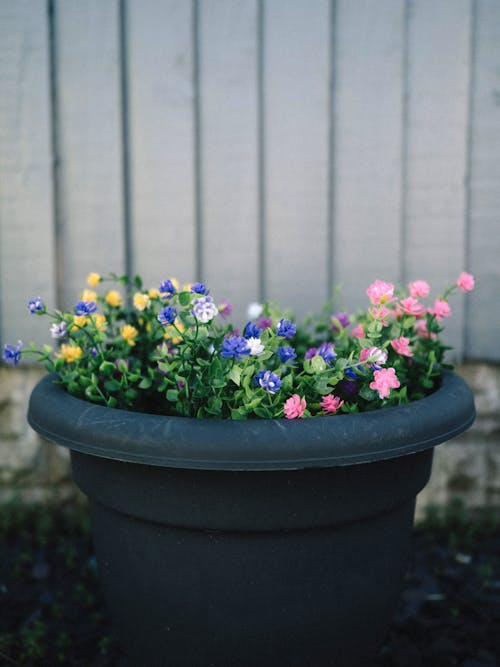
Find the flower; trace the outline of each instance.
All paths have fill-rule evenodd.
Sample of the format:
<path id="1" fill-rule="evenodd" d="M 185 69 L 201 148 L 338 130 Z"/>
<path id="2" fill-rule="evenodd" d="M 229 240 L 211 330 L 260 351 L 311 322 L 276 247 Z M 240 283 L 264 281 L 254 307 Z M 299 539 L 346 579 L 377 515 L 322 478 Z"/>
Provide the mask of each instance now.
<path id="1" fill-rule="evenodd" d="M 422 304 L 418 302 L 416 298 L 411 296 L 401 300 L 397 306 L 397 314 L 401 316 L 402 315 L 408 315 L 417 317 L 421 317 L 425 312 L 425 308 Z"/>
<path id="2" fill-rule="evenodd" d="M 382 326 L 387 327 L 389 324 L 389 318 L 392 312 L 388 308 L 383 305 L 377 308 L 371 308 L 369 311 L 374 320 L 379 321 Z"/>
<path id="3" fill-rule="evenodd" d="M 429 309 L 429 313 L 434 315 L 439 322 L 443 318 L 451 316 L 451 309 L 447 301 L 440 299 L 436 299 L 434 303 L 434 309 Z"/>
<path id="4" fill-rule="evenodd" d="M 399 354 L 408 357 L 412 357 L 413 353 L 409 349 L 410 339 L 406 337 L 400 337 L 400 338 L 392 340 L 390 344 L 395 351 Z"/>
<path id="5" fill-rule="evenodd" d="M 262 333 L 262 329 L 252 322 L 248 322 L 245 327 L 244 332 L 243 334 L 245 338 L 252 338 L 250 337 L 256 338 L 260 337 L 261 333 Z"/>
<path id="6" fill-rule="evenodd" d="M 322 343 L 318 349 L 317 353 L 329 366 L 337 356 L 334 350 L 334 345 L 330 342 Z"/>
<path id="7" fill-rule="evenodd" d="M 340 331 L 341 328 L 346 328 L 349 326 L 350 322 L 349 314 L 345 312 L 342 312 L 331 315 L 332 326 L 333 331 Z"/>
<path id="8" fill-rule="evenodd" d="M 352 331 L 352 335 L 357 338 L 363 338 L 365 337 L 365 333 L 362 324 L 357 324 Z"/>
<path id="9" fill-rule="evenodd" d="M 456 284 L 463 293 L 468 292 L 474 290 L 475 282 L 474 278 L 470 273 L 462 272 L 456 282 Z"/>
<path id="10" fill-rule="evenodd" d="M 296 331 L 296 325 L 286 318 L 283 318 L 279 320 L 277 327 L 277 331 L 278 335 L 287 339 L 291 338 L 295 335 Z"/>
<path id="11" fill-rule="evenodd" d="M 293 360 L 297 358 L 296 352 L 293 347 L 287 346 L 282 346 L 277 349 L 277 353 L 279 358 L 282 363 L 286 363 Z"/>
<path id="12" fill-rule="evenodd" d="M 87 283 L 89 287 L 97 287 L 101 281 L 102 280 L 100 274 L 95 272 L 90 272 L 87 277 Z"/>
<path id="13" fill-rule="evenodd" d="M 234 358 L 240 361 L 245 355 L 249 355 L 251 352 L 246 338 L 239 336 L 232 336 L 225 338 L 221 346 L 221 356 L 224 358 Z"/>
<path id="14" fill-rule="evenodd" d="M 122 298 L 120 294 L 117 290 L 111 290 L 106 293 L 105 300 L 108 305 L 112 307 L 121 307 L 123 303 Z"/>
<path id="15" fill-rule="evenodd" d="M 135 346 L 135 339 L 138 335 L 138 330 L 134 326 L 127 324 L 120 328 L 120 334 L 130 346 Z"/>
<path id="16" fill-rule="evenodd" d="M 60 322 L 56 322 L 51 325 L 50 331 L 52 338 L 56 339 L 60 339 L 64 338 L 67 334 L 67 326 L 66 322 L 62 321 Z"/>
<path id="17" fill-rule="evenodd" d="M 107 321 L 105 316 L 101 314 L 97 314 L 92 316 L 92 319 L 94 323 L 96 328 L 101 331 L 104 331 L 107 327 Z"/>
<path id="18" fill-rule="evenodd" d="M 73 317 L 73 325 L 72 330 L 76 330 L 85 326 L 89 321 L 89 317 L 85 315 L 78 315 Z"/>
<path id="19" fill-rule="evenodd" d="M 172 325 L 177 317 L 177 313 L 174 307 L 170 306 L 166 306 L 160 311 L 157 316 L 158 321 L 164 326 Z"/>
<path id="20" fill-rule="evenodd" d="M 150 295 L 138 292 L 133 296 L 133 303 L 135 308 L 140 311 L 144 311 L 151 303 Z"/>
<path id="21" fill-rule="evenodd" d="M 367 288 L 366 292 L 372 304 L 376 305 L 384 304 L 393 299 L 392 298 L 394 293 L 394 284 L 378 280 L 377 280 Z"/>
<path id="22" fill-rule="evenodd" d="M 89 301 L 79 300 L 75 306 L 74 311 L 75 315 L 79 316 L 83 316 L 92 314 L 92 313 L 96 312 L 97 308 L 95 301 Z"/>
<path id="23" fill-rule="evenodd" d="M 224 318 L 230 316 L 232 312 L 232 304 L 227 300 L 222 300 L 218 306 L 217 306 L 219 314 Z"/>
<path id="24" fill-rule="evenodd" d="M 362 349 L 359 358 L 361 362 L 366 362 L 378 365 L 384 365 L 387 360 L 387 352 L 375 346 L 370 347 Z"/>
<path id="25" fill-rule="evenodd" d="M 73 363 L 81 358 L 83 354 L 82 347 L 69 344 L 62 344 L 60 350 L 59 357 L 63 359 L 67 363 Z"/>
<path id="26" fill-rule="evenodd" d="M 10 344 L 5 344 L 3 352 L 3 358 L 6 363 L 10 365 L 17 366 L 20 360 L 21 356 L 21 351 L 23 347 L 22 341 L 19 340 L 16 348 Z"/>
<path id="27" fill-rule="evenodd" d="M 82 301 L 89 302 L 96 302 L 97 300 L 97 295 L 95 291 L 87 289 L 86 289 L 82 292 L 81 297 L 80 297 Z"/>
<path id="28" fill-rule="evenodd" d="M 160 298 L 160 293 L 158 289 L 156 288 L 150 288 L 148 291 L 148 295 L 152 300 Z"/>
<path id="29" fill-rule="evenodd" d="M 266 329 L 271 328 L 273 325 L 273 321 L 271 317 L 263 316 L 262 316 L 258 318 L 257 322 L 257 326 L 263 330 Z"/>
<path id="30" fill-rule="evenodd" d="M 425 298 L 429 295 L 430 291 L 430 287 L 428 283 L 422 280 L 417 280 L 412 282 L 408 285 L 408 289 L 411 297 L 416 298 Z"/>
<path id="31" fill-rule="evenodd" d="M 256 319 L 261 316 L 262 312 L 263 312 L 263 308 L 262 304 L 254 302 L 253 302 L 251 303 L 250 303 L 247 309 L 247 314 L 248 318 L 252 319 Z"/>
<path id="32" fill-rule="evenodd" d="M 322 409 L 324 413 L 329 414 L 335 414 L 344 404 L 344 400 L 342 400 L 338 397 L 333 395 L 334 394 L 330 394 L 323 397 L 320 403 Z"/>
<path id="33" fill-rule="evenodd" d="M 190 286 L 190 292 L 202 295 L 204 295 L 208 294 L 207 288 L 206 288 L 205 284 L 199 282 L 195 282 L 194 284 Z"/>
<path id="34" fill-rule="evenodd" d="M 35 297 L 28 302 L 27 307 L 31 314 L 39 313 L 43 313 L 45 309 L 45 307 L 41 297 Z"/>
<path id="35" fill-rule="evenodd" d="M 160 284 L 159 289 L 160 294 L 163 299 L 172 297 L 177 291 L 179 286 L 177 279 L 168 279 Z"/>
<path id="36" fill-rule="evenodd" d="M 390 368 L 386 369 L 374 370 L 374 379 L 369 386 L 372 389 L 377 391 L 381 399 L 388 397 L 390 393 L 390 389 L 400 387 L 400 383 L 396 375 L 394 368 Z"/>
<path id="37" fill-rule="evenodd" d="M 282 382 L 280 376 L 274 373 L 269 370 L 261 370 L 255 375 L 253 383 L 261 387 L 271 394 L 275 394 L 282 386 Z"/>
<path id="38" fill-rule="evenodd" d="M 306 401 L 304 397 L 301 397 L 297 394 L 295 394 L 289 398 L 285 401 L 284 408 L 284 413 L 287 419 L 301 418 L 303 415 L 306 408 Z"/>
<path id="39" fill-rule="evenodd" d="M 207 324 L 209 322 L 218 314 L 218 310 L 211 296 L 203 296 L 203 297 L 194 299 L 193 304 L 192 313 L 197 320 L 203 324 Z"/>
<path id="40" fill-rule="evenodd" d="M 250 352 L 250 356 L 260 356 L 264 351 L 264 346 L 261 341 L 259 337 L 251 337 L 246 339 L 247 343 L 247 347 Z"/>

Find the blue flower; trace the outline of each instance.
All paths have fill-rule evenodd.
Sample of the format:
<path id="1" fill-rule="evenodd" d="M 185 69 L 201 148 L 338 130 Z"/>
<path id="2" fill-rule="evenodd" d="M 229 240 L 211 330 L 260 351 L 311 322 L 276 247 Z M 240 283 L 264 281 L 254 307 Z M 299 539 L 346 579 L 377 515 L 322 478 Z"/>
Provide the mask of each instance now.
<path id="1" fill-rule="evenodd" d="M 279 336 L 286 338 L 291 338 L 295 335 L 296 329 L 296 325 L 291 322 L 290 320 L 282 318 L 279 322 L 277 326 L 277 332 Z"/>
<path id="2" fill-rule="evenodd" d="M 38 312 L 42 313 L 45 309 L 45 307 L 41 297 L 35 297 L 28 302 L 27 307 L 31 314 L 34 314 Z"/>
<path id="3" fill-rule="evenodd" d="M 172 295 L 176 293 L 176 288 L 171 280 L 166 280 L 160 284 L 159 289 L 162 298 L 166 299 L 171 297 Z"/>
<path id="4" fill-rule="evenodd" d="M 190 291 L 197 294 L 204 295 L 208 294 L 208 291 L 205 284 L 199 282 L 195 282 L 191 287 Z"/>
<path id="5" fill-rule="evenodd" d="M 263 330 L 254 323 L 250 321 L 246 324 L 244 331 L 244 337 L 248 339 L 249 338 L 259 338 Z"/>
<path id="6" fill-rule="evenodd" d="M 157 318 L 160 323 L 164 326 L 171 325 L 175 320 L 177 313 L 174 307 L 169 306 L 164 308 L 158 313 Z"/>
<path id="7" fill-rule="evenodd" d="M 8 364 L 15 366 L 17 366 L 20 360 L 21 356 L 21 352 L 23 345 L 21 341 L 18 341 L 17 347 L 15 349 L 13 345 L 7 344 L 4 346 L 3 357 L 4 361 Z"/>
<path id="8" fill-rule="evenodd" d="M 283 346 L 277 349 L 277 353 L 282 363 L 286 363 L 296 358 L 296 354 L 294 348 L 287 346 Z"/>
<path id="9" fill-rule="evenodd" d="M 233 357 L 238 360 L 242 359 L 244 355 L 250 355 L 250 349 L 248 346 L 247 341 L 244 337 L 236 336 L 230 336 L 232 337 L 225 338 L 220 349 L 221 349 L 221 356 L 225 358 L 229 358 Z"/>
<path id="10" fill-rule="evenodd" d="M 280 376 L 274 373 L 269 370 L 260 370 L 254 377 L 254 384 L 258 385 L 270 393 L 274 394 L 281 388 L 282 382 Z"/>
<path id="11" fill-rule="evenodd" d="M 344 371 L 344 375 L 349 378 L 353 380 L 355 380 L 359 379 L 360 375 L 355 371 L 357 370 L 362 371 L 362 367 L 360 366 L 355 366 L 356 370 L 353 368 L 346 368 Z"/>
<path id="12" fill-rule="evenodd" d="M 334 345 L 330 342 L 326 342 L 321 344 L 319 348 L 317 353 L 324 359 L 324 361 L 330 365 L 333 360 L 335 360 L 336 356 L 337 356 L 334 350 Z"/>
<path id="13" fill-rule="evenodd" d="M 74 311 L 75 315 L 80 316 L 86 316 L 96 312 L 97 308 L 95 301 L 78 301 L 75 307 Z"/>

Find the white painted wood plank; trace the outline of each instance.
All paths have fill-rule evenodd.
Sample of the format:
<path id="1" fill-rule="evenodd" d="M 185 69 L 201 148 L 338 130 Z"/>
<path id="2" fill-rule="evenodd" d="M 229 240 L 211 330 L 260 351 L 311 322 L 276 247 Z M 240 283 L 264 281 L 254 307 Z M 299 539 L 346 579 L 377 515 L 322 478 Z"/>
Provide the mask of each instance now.
<path id="1" fill-rule="evenodd" d="M 469 298 L 466 305 L 467 321 L 467 355 L 474 358 L 500 360 L 500 349 L 498 345 L 498 332 L 500 328 L 500 150 L 500 4 L 495 0 L 478 0 L 477 5 L 475 44 L 475 57 L 473 83 L 470 186 L 470 224 L 468 268 L 476 277 L 477 293 Z"/>
<path id="2" fill-rule="evenodd" d="M 186 0 L 133 0 L 128 3 L 128 42 L 130 113 L 131 165 L 133 234 L 135 270 L 143 275 L 146 281 L 156 287 L 162 280 L 173 276 L 183 281 L 195 280 L 195 220 L 193 74 L 192 7 Z"/>
<path id="3" fill-rule="evenodd" d="M 102 1 L 98 0 L 57 0 L 55 7 L 57 94 L 57 131 L 59 151 L 59 180 L 63 289 L 63 305 L 71 308 L 85 284 L 85 279 L 89 271 L 122 273 L 124 269 L 124 248 L 122 194 L 120 101 L 118 7 L 117 0 Z"/>
<path id="4" fill-rule="evenodd" d="M 46 320 L 28 314 L 26 307 L 27 301 L 34 296 L 42 296 L 47 303 L 53 305 L 55 297 L 55 282 L 52 213 L 52 167 L 50 121 L 50 87 L 48 26 L 45 2 L 34 0 L 0 3 L 0 294 L 1 320 L 0 341 L 14 343 L 21 338 L 26 345 L 32 340 L 39 343 L 48 341 Z"/>
<path id="5" fill-rule="evenodd" d="M 409 28 L 409 82 L 407 190 L 405 263 L 408 280 L 426 278 L 435 292 L 441 292 L 446 285 L 455 280 L 465 263 L 466 176 L 467 156 L 468 91 L 470 76 L 470 4 L 468 0 L 421 0 L 412 4 Z M 453 319 L 446 328 L 446 340 L 454 346 L 457 355 L 462 354 L 463 300 L 457 299 L 453 305 Z"/>
<path id="6" fill-rule="evenodd" d="M 291 305 L 301 316 L 325 302 L 329 293 L 327 284 L 328 266 L 327 229 L 328 211 L 328 143 L 329 131 L 328 114 L 330 4 L 327 0 L 299 1 L 269 0 L 264 3 L 264 86 L 266 198 L 265 263 L 266 295 L 284 306 Z"/>
<path id="7" fill-rule="evenodd" d="M 200 6 L 200 69 L 202 192 L 202 257 L 203 277 L 217 297 L 229 299 L 233 305 L 233 322 L 243 324 L 248 303 L 259 299 L 259 234 L 257 168 L 258 163 L 257 112 L 257 8 L 254 0 L 205 0 Z"/>
<path id="8" fill-rule="evenodd" d="M 397 282 L 400 278 L 402 179 L 402 141 L 404 88 L 403 75 L 404 51 L 404 4 L 398 0 L 389 0 L 381 4 L 378 0 L 355 1 L 341 0 L 337 3 L 335 79 L 335 150 L 333 238 L 333 264 L 334 280 L 341 288 L 339 303 L 343 310 L 351 311 L 367 304 L 366 289 L 376 278 Z"/>

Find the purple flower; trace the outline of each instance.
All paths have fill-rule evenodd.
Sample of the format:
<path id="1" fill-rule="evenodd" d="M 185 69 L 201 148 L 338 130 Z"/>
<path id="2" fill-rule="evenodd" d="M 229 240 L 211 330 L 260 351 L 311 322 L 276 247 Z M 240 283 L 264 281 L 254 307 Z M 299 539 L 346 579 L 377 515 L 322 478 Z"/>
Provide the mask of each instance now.
<path id="1" fill-rule="evenodd" d="M 321 344 L 319 348 L 317 353 L 323 358 L 326 363 L 330 365 L 332 361 L 336 358 L 336 353 L 335 353 L 333 344 L 330 342 L 326 342 Z"/>
<path id="2" fill-rule="evenodd" d="M 27 307 L 31 314 L 34 314 L 40 312 L 40 313 L 44 311 L 45 307 L 41 297 L 35 297 L 28 302 Z"/>
<path id="3" fill-rule="evenodd" d="M 170 325 L 174 322 L 177 315 L 175 308 L 169 306 L 164 308 L 158 313 L 157 318 L 160 323 L 164 326 Z"/>
<path id="4" fill-rule="evenodd" d="M 345 379 L 339 382 L 337 386 L 340 391 L 347 399 L 352 398 L 358 394 L 359 388 L 357 383 L 353 381 Z"/>
<path id="5" fill-rule="evenodd" d="M 19 339 L 16 349 L 12 344 L 5 344 L 3 354 L 3 358 L 6 363 L 17 367 L 21 357 L 21 352 L 23 345 Z"/>
<path id="6" fill-rule="evenodd" d="M 277 332 L 279 336 L 286 338 L 291 338 L 295 335 L 296 327 L 289 319 L 281 318 L 277 326 Z"/>
<path id="7" fill-rule="evenodd" d="M 75 315 L 80 316 L 86 316 L 96 312 L 97 308 L 95 301 L 78 301 L 75 307 L 74 311 Z"/>
<path id="8" fill-rule="evenodd" d="M 193 300 L 193 305 L 192 314 L 200 323 L 206 324 L 214 318 L 218 314 L 218 310 L 211 296 L 203 296 Z"/>
<path id="9" fill-rule="evenodd" d="M 336 325 L 340 324 L 344 328 L 349 327 L 350 321 L 349 314 L 345 312 L 341 312 L 340 313 L 336 313 L 331 316 L 333 324 L 332 329 L 335 331 L 340 331 L 339 327 Z"/>
<path id="10" fill-rule="evenodd" d="M 272 394 L 276 393 L 281 387 L 282 383 L 280 376 L 274 373 L 269 370 L 260 370 L 254 377 L 254 383 L 267 391 Z"/>
<path id="11" fill-rule="evenodd" d="M 232 303 L 225 299 L 219 304 L 218 308 L 219 312 L 222 317 L 228 317 L 232 312 L 232 308 L 233 310 Z"/>
<path id="12" fill-rule="evenodd" d="M 171 297 L 172 295 L 176 293 L 176 288 L 171 280 L 166 280 L 160 284 L 159 289 L 162 298 L 166 299 Z"/>
<path id="13" fill-rule="evenodd" d="M 62 321 L 51 324 L 50 331 L 52 338 L 56 339 L 60 339 L 65 337 L 67 333 L 67 327 L 66 322 Z"/>
<path id="14" fill-rule="evenodd" d="M 261 316 L 257 321 L 257 326 L 263 330 L 272 327 L 273 323 L 272 318 L 264 316 Z"/>
<path id="15" fill-rule="evenodd" d="M 250 355 L 250 348 L 248 347 L 246 338 L 238 336 L 231 336 L 226 338 L 225 338 L 221 346 L 221 356 L 225 358 L 230 358 L 234 357 L 235 359 L 240 360 L 246 355 Z"/>
<path id="16" fill-rule="evenodd" d="M 296 358 L 296 354 L 294 348 L 287 346 L 283 346 L 277 349 L 277 353 L 282 363 L 286 363 Z"/>
<path id="17" fill-rule="evenodd" d="M 244 337 L 248 339 L 249 338 L 259 338 L 263 330 L 254 323 L 250 321 L 246 324 L 244 331 Z"/>
<path id="18" fill-rule="evenodd" d="M 192 292 L 190 293 L 194 293 L 202 295 L 207 295 L 208 291 L 205 284 L 199 282 L 195 282 L 191 287 L 190 291 Z"/>
<path id="19" fill-rule="evenodd" d="M 304 356 L 304 359 L 311 359 L 318 354 L 318 348 L 314 347 L 310 347 L 306 352 Z"/>

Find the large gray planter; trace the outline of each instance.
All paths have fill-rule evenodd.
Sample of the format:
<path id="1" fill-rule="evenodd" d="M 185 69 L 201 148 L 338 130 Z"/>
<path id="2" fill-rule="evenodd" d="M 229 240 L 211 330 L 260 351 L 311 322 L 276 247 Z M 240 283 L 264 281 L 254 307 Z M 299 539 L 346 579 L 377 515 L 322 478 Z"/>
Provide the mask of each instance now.
<path id="1" fill-rule="evenodd" d="M 28 416 L 31 426 L 47 439 L 70 448 L 75 481 L 89 498 L 99 573 L 119 639 L 134 665 L 240 667 L 358 667 L 371 665 L 390 622 L 399 595 L 406 566 L 416 496 L 429 480 L 434 446 L 468 429 L 475 416 L 472 394 L 460 376 L 446 372 L 441 388 L 429 397 L 406 406 L 367 413 L 295 421 L 269 420 L 239 422 L 165 417 L 104 408 L 73 398 L 46 378 L 33 390 Z"/>

